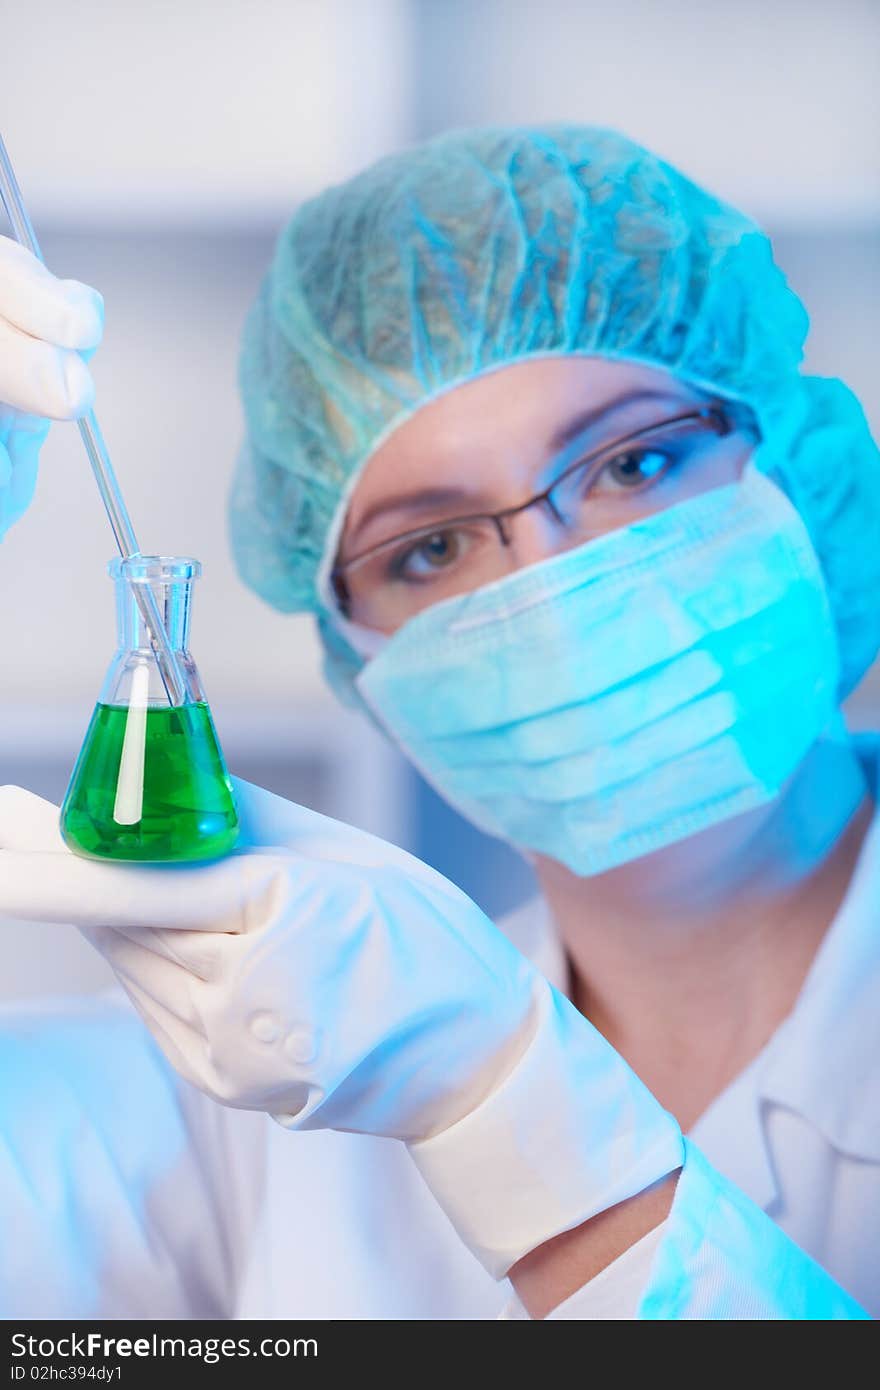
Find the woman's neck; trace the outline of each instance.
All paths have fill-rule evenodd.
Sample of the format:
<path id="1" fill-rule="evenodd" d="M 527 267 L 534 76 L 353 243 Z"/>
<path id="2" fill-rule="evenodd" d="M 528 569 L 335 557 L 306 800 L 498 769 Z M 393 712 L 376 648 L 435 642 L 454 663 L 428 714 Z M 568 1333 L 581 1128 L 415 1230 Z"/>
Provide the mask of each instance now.
<path id="1" fill-rule="evenodd" d="M 738 817 L 675 845 L 594 878 L 580 878 L 555 861 L 541 857 L 535 862 L 539 880 L 570 960 L 570 997 L 688 1130 L 714 1097 L 756 1056 L 793 1006 L 817 950 L 844 896 L 873 811 L 864 773 L 849 744 L 824 741 L 816 745 L 784 793 L 773 805 Z"/>

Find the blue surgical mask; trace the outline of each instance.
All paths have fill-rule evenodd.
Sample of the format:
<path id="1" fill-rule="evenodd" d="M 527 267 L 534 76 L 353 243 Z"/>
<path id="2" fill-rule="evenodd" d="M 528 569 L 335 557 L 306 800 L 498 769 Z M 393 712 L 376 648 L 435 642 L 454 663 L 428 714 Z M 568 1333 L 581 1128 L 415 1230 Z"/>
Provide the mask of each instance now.
<path id="1" fill-rule="evenodd" d="M 477 826 L 524 849 L 555 858 L 579 875 L 596 875 L 773 799 L 835 714 L 839 667 L 836 637 L 819 564 L 802 520 L 788 499 L 751 461 L 738 482 L 703 494 L 482 587 L 424 610 L 384 641 L 356 679 L 361 696 L 431 784 Z"/>

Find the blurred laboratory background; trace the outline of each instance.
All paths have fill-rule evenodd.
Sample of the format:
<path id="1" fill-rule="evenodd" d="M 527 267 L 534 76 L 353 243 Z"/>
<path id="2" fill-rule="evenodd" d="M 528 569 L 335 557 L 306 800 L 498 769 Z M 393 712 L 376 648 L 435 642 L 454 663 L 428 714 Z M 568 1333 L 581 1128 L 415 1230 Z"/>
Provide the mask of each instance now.
<path id="1" fill-rule="evenodd" d="M 319 647 L 310 618 L 276 614 L 238 582 L 226 543 L 225 497 L 241 433 L 235 369 L 240 326 L 282 224 L 301 200 L 386 153 L 448 128 L 493 122 L 582 121 L 620 128 L 759 220 L 774 240 L 778 260 L 812 314 L 807 369 L 844 378 L 861 397 L 876 433 L 880 427 L 880 4 L 865 0 L 504 0 L 157 0 L 119 5 L 107 0 L 32 0 L 4 14 L 0 58 L 4 134 L 50 268 L 95 285 L 106 298 L 106 338 L 94 362 L 97 408 L 144 551 L 198 556 L 205 568 L 195 599 L 192 643 L 232 772 L 390 838 L 433 862 L 496 915 L 530 893 L 529 873 L 514 855 L 469 829 L 443 805 L 366 723 L 339 708 L 321 683 Z M 0 782 L 15 782 L 60 801 L 113 647 L 112 539 L 75 427 L 56 424 L 45 449 L 36 502 L 0 545 Z M 92 989 L 105 982 L 104 967 L 69 928 L 4 923 L 0 998 Z M 860 727 L 880 723 L 880 678 L 873 674 L 853 698 L 849 717 Z"/>

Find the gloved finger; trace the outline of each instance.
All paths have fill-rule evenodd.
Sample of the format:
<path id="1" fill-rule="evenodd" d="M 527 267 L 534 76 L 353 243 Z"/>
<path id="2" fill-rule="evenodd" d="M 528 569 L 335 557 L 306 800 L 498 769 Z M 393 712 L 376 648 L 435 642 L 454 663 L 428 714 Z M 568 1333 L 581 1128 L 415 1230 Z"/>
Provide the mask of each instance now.
<path id="1" fill-rule="evenodd" d="M 231 932 L 247 931 L 249 922 L 263 913 L 267 894 L 271 898 L 280 867 L 271 856 L 233 856 L 221 862 L 196 868 L 179 866 L 148 868 L 90 861 L 70 853 L 25 852 L 0 849 L 0 916 L 38 921 L 68 923 L 78 926 L 129 926 Z M 0 823 L 0 846 L 12 831 Z"/>
<path id="2" fill-rule="evenodd" d="M 120 983 L 136 1011 L 174 1068 L 187 1080 L 210 1093 L 213 1074 L 208 1040 L 202 1032 L 167 1014 L 161 1006 L 151 999 L 136 982 L 120 978 Z"/>
<path id="3" fill-rule="evenodd" d="M 8 446 L 13 454 L 24 446 L 39 449 L 45 441 L 50 428 L 51 421 L 43 415 L 28 415 L 18 410 L 5 412 L 0 408 L 0 432 L 6 437 Z"/>
<path id="4" fill-rule="evenodd" d="M 184 970 L 190 976 L 208 983 L 217 980 L 223 969 L 224 956 L 228 954 L 230 941 L 241 939 L 239 934 L 180 929 L 169 930 L 116 925 L 112 928 L 83 928 L 83 933 L 113 964 L 116 959 L 116 950 L 123 951 L 120 941 L 124 939 L 147 953 Z"/>
<path id="5" fill-rule="evenodd" d="M 164 1011 L 175 1019 L 195 1029 L 198 1025 L 198 1015 L 193 1002 L 194 977 L 185 967 L 171 959 L 167 951 L 159 952 L 146 946 L 154 934 L 146 930 L 138 936 L 131 934 L 131 929 L 120 930 L 108 927 L 88 928 L 80 929 L 81 934 L 105 960 L 123 984 L 135 986 L 149 1006 Z"/>
<path id="6" fill-rule="evenodd" d="M 90 408 L 94 399 L 94 384 L 88 368 L 79 353 L 47 343 L 29 335 L 5 319 L 0 318 L 0 401 L 30 415 L 68 421 L 77 418 Z"/>
<path id="7" fill-rule="evenodd" d="M 0 316 L 30 336 L 56 346 L 71 349 L 94 349 L 100 342 L 103 330 L 104 306 L 102 297 L 96 290 L 78 281 L 57 279 L 30 251 L 9 238 L 0 236 Z"/>
<path id="8" fill-rule="evenodd" d="M 0 786 L 0 848 L 25 852 L 45 851 L 69 854 L 60 832 L 59 807 L 47 800 L 26 789 L 12 785 Z"/>

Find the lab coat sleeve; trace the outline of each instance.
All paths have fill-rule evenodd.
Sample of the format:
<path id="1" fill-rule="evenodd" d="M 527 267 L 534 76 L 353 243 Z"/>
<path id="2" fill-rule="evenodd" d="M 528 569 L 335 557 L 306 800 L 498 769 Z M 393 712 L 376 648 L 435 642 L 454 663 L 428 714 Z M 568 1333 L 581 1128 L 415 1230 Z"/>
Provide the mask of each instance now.
<path id="1" fill-rule="evenodd" d="M 95 996 L 0 1009 L 0 1318 L 223 1318 L 232 1316 L 260 1191 L 265 1116 L 226 1111 L 177 1077 L 120 990 Z"/>
<path id="2" fill-rule="evenodd" d="M 870 1316 L 756 1205 L 712 1167 L 697 1146 L 685 1138 L 685 1160 L 667 1220 L 551 1311 L 547 1320 L 606 1320 L 629 1318 L 652 1320 L 860 1320 Z M 529 1317 L 517 1298 L 512 1299 L 502 1315 L 509 1320 Z"/>
<path id="3" fill-rule="evenodd" d="M 698 1147 L 685 1138 L 685 1163 L 639 1308 L 641 1319 L 760 1320 L 810 1320 L 867 1319 L 869 1315 L 757 1205 L 712 1166 Z"/>

